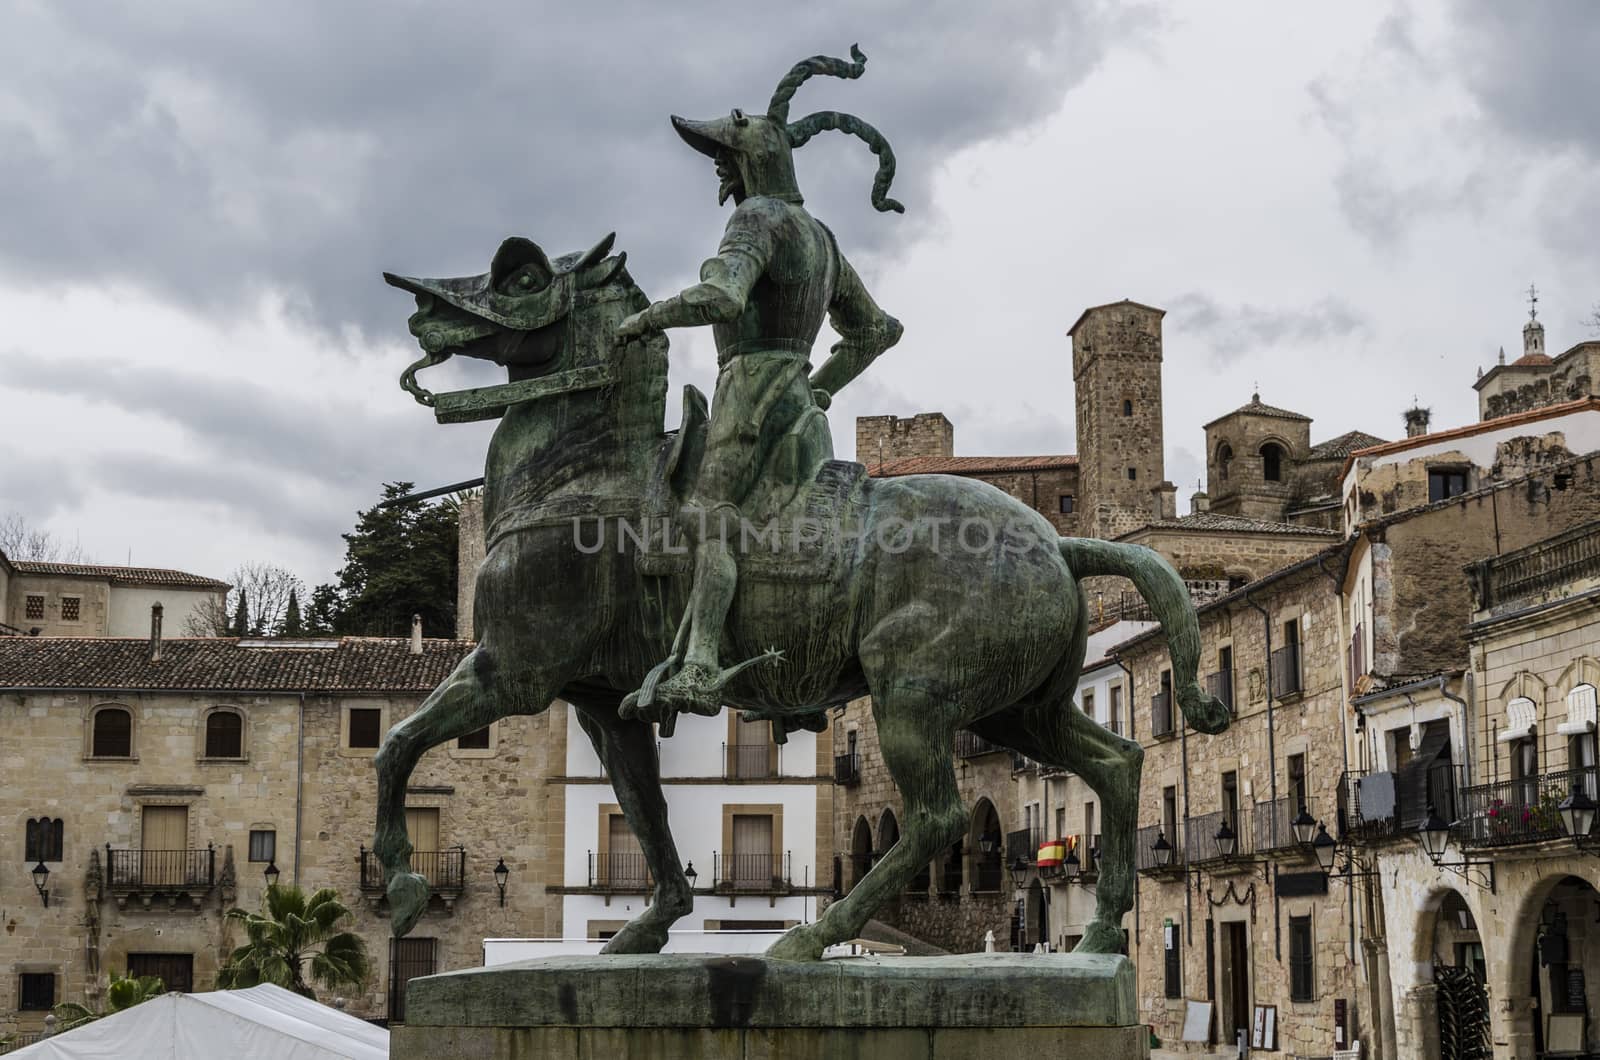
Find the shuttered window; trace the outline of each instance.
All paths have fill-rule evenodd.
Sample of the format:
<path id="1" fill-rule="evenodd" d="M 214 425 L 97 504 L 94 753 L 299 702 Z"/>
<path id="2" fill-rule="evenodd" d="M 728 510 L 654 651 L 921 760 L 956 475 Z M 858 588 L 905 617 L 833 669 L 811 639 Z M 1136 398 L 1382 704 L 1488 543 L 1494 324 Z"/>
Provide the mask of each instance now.
<path id="1" fill-rule="evenodd" d="M 1165 994 L 1167 998 L 1182 998 L 1181 953 L 1181 943 L 1178 925 L 1169 921 L 1164 924 Z"/>
<path id="2" fill-rule="evenodd" d="M 1314 983 L 1314 955 L 1311 918 L 1307 916 L 1291 916 L 1289 921 L 1290 949 L 1290 1000 L 1299 1002 L 1315 1000 Z"/>
<path id="3" fill-rule="evenodd" d="M 227 758 L 234 759 L 242 757 L 242 715 L 229 710 L 216 710 L 206 717 L 205 756 L 209 758 Z"/>
<path id="4" fill-rule="evenodd" d="M 94 757 L 131 757 L 131 713 L 123 708 L 106 708 L 94 714 L 91 752 Z"/>

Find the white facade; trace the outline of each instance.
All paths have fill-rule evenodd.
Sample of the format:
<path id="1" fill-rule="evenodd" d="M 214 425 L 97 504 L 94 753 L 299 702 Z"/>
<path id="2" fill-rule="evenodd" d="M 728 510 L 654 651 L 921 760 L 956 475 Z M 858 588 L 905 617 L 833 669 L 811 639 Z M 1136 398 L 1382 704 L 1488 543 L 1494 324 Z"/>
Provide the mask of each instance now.
<path id="1" fill-rule="evenodd" d="M 190 622 L 205 613 L 207 608 L 220 605 L 223 593 L 216 590 L 171 587 L 145 587 L 113 584 L 109 593 L 106 637 L 149 637 L 151 630 L 151 607 L 158 602 L 163 606 L 163 630 L 166 637 L 189 637 Z"/>

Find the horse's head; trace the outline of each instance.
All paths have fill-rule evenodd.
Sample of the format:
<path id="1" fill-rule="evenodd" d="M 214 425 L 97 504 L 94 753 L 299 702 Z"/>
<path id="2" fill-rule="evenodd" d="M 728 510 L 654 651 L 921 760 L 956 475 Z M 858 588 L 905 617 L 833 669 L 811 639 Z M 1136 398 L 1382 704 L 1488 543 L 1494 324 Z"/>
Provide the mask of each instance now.
<path id="1" fill-rule="evenodd" d="M 422 404 L 434 406 L 435 396 L 417 386 L 414 373 L 457 354 L 490 360 L 507 367 L 514 382 L 597 363 L 575 347 L 573 306 L 618 301 L 618 312 L 601 315 L 620 318 L 630 301 L 642 301 L 642 296 L 625 271 L 626 254 L 608 255 L 615 237 L 611 233 L 587 252 L 567 254 L 551 261 L 537 244 L 520 236 L 506 239 L 494 256 L 488 272 L 466 277 L 426 279 L 384 274 L 387 283 L 416 295 L 417 311 L 409 318 L 409 328 L 426 355 L 407 369 L 400 383 Z M 603 356 L 600 347 L 594 348 L 594 357 Z M 597 338 L 604 325 L 596 321 Z"/>

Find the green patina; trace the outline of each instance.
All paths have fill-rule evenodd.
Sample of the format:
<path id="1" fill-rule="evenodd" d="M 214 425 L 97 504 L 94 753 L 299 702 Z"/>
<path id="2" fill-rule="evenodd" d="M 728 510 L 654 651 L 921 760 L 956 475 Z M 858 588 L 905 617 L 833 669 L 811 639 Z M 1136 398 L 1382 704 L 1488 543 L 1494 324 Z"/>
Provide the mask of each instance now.
<path id="1" fill-rule="evenodd" d="M 673 124 L 688 143 L 715 159 L 722 197 L 737 204 L 720 247 L 693 288 L 653 305 L 632 280 L 609 235 L 591 250 L 551 259 L 529 239 L 507 239 L 483 275 L 437 280 L 386 277 L 418 298 L 409 326 L 425 352 L 401 384 L 444 422 L 500 417 L 485 464 L 486 555 L 476 582 L 477 647 L 418 710 L 390 732 L 377 758 L 380 803 L 374 848 L 385 864 L 395 934 L 407 934 L 427 903 L 428 883 L 409 870 L 403 810 L 407 779 L 426 750 L 508 715 L 541 713 L 558 697 L 574 704 L 658 883 L 653 902 L 606 945 L 607 953 L 656 952 L 693 901 L 668 825 L 654 747 L 682 712 L 735 708 L 771 722 L 778 741 L 795 729 L 823 730 L 828 707 L 870 694 L 885 761 L 905 799 L 901 838 L 849 894 L 775 944 L 770 956 L 815 960 L 827 945 L 848 939 L 966 826 L 952 763 L 953 735 L 962 729 L 1083 776 L 1101 797 L 1105 825 L 1096 914 L 1079 950 L 1115 953 L 1132 899 L 1133 841 L 1142 750 L 1091 721 L 1071 701 L 1085 653 L 1088 611 L 1077 580 L 1094 574 L 1129 577 L 1162 621 L 1171 649 L 1175 690 L 1190 725 L 1212 734 L 1227 727 L 1228 710 L 1195 683 L 1199 630 L 1181 579 L 1156 553 L 1133 545 L 1060 537 L 1041 515 L 986 483 L 941 475 L 869 480 L 859 465 L 833 461 L 826 404 L 900 336 L 900 325 L 874 304 L 828 230 L 806 212 L 794 177 L 791 150 L 826 128 L 859 135 L 880 158 L 872 200 L 886 211 L 894 157 L 880 134 L 854 116 L 826 112 L 788 123 L 788 100 L 810 75 L 860 76 L 866 59 L 853 48 L 853 62 L 819 56 L 796 65 L 762 114 Z M 720 368 L 713 405 L 688 386 L 679 430 L 665 432 L 668 327 L 711 326 Z M 508 369 L 507 384 L 437 397 L 418 386 L 415 372 L 455 354 L 488 359 Z M 842 338 L 813 372 L 808 357 L 824 316 Z"/>

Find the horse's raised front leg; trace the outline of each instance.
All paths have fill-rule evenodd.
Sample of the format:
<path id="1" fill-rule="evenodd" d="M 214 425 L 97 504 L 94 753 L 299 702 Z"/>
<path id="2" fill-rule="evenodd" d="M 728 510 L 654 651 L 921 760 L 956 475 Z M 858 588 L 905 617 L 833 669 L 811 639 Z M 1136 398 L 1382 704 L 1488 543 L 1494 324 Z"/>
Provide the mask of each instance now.
<path id="1" fill-rule="evenodd" d="M 620 808 L 639 842 L 655 884 L 654 897 L 650 904 L 611 938 L 603 949 L 603 953 L 656 953 L 665 946 L 670 926 L 693 909 L 693 897 L 668 824 L 666 799 L 661 787 L 654 730 L 648 722 L 620 719 L 615 702 L 578 706 L 577 718 L 604 763 Z"/>
<path id="2" fill-rule="evenodd" d="M 518 711 L 519 701 L 493 692 L 496 661 L 486 646 L 480 646 L 463 658 L 448 678 L 428 696 L 419 709 L 389 731 L 373 762 L 378 775 L 377 819 L 373 850 L 384 868 L 393 936 L 407 935 L 427 906 L 431 891 L 429 880 L 411 869 L 412 846 L 406 833 L 405 804 L 407 784 L 418 761 L 430 748 L 487 726 L 499 718 Z M 555 691 L 553 686 L 544 694 L 520 702 L 541 704 L 537 709 L 546 709 Z"/>
<path id="3" fill-rule="evenodd" d="M 778 959 L 819 960 L 826 947 L 857 937 L 877 908 L 904 891 L 913 876 L 962 834 L 967 819 L 956 786 L 952 757 L 955 711 L 921 691 L 897 687 L 874 699 L 873 705 L 883 759 L 904 797 L 904 815 L 898 840 L 845 897 L 831 904 L 817 922 L 792 928 L 767 951 L 767 956 Z"/>

